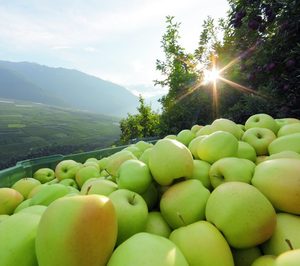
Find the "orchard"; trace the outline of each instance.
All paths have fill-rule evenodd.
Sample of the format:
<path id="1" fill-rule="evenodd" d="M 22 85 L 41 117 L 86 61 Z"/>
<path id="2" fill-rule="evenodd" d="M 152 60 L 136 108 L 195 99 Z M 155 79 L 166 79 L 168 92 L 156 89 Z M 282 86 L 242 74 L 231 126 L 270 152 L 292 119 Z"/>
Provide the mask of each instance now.
<path id="1" fill-rule="evenodd" d="M 191 128 L 182 130 L 176 135 L 168 135 L 154 143 L 140 141 L 106 157 L 88 159 L 83 163 L 71 159 L 60 161 L 54 169 L 40 168 L 31 176 L 25 176 L 9 187 L 0 188 L 0 265 L 41 266 L 98 266 L 102 265 L 115 266 L 183 266 L 187 265 L 208 266 L 300 266 L 300 120 L 295 118 L 276 119 L 264 112 L 250 116 L 242 125 L 221 117 L 208 125 L 195 125 Z M 236 21 L 245 15 L 241 12 L 236 15 Z M 257 27 L 254 20 L 249 22 L 252 28 Z"/>

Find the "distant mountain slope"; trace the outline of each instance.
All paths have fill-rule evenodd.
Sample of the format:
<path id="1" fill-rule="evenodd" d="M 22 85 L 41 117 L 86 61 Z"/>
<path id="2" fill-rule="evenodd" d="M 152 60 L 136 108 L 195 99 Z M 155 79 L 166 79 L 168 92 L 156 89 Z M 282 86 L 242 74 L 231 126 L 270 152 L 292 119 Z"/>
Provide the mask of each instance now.
<path id="1" fill-rule="evenodd" d="M 35 91 L 40 94 L 50 95 L 55 98 L 59 98 L 61 102 L 64 102 L 66 106 L 70 106 L 79 109 L 87 110 L 108 115 L 121 116 L 126 116 L 127 113 L 134 113 L 138 104 L 138 99 L 124 87 L 118 85 L 84 73 L 76 70 L 61 68 L 55 68 L 44 66 L 38 64 L 25 62 L 17 63 L 4 61 L 0 61 L 0 68 L 12 71 L 22 77 L 33 85 L 36 89 Z M 28 87 L 19 85 L 22 87 L 18 90 L 28 90 Z M 5 97 L 0 89 L 0 97 Z M 20 99 L 15 95 L 14 99 Z M 26 93 L 21 94 L 25 97 Z M 31 100 L 27 98 L 23 100 Z M 37 88 L 41 90 L 38 92 Z M 49 102 L 48 104 L 53 104 Z"/>

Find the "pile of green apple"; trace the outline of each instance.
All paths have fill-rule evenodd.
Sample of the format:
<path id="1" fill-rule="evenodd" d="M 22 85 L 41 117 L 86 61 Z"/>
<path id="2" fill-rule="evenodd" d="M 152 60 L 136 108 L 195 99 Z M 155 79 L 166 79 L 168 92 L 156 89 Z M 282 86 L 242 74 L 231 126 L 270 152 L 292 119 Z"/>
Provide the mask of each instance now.
<path id="1" fill-rule="evenodd" d="M 72 160 L 64 160 L 58 163 L 55 169 L 45 168 L 38 169 L 31 177 L 25 177 L 8 188 L 0 188 L 0 265 L 41 266 L 151 266 L 300 266 L 300 120 L 293 118 L 276 119 L 266 114 L 257 114 L 248 118 L 243 126 L 227 119 L 216 119 L 212 124 L 203 126 L 195 125 L 190 129 L 183 130 L 176 135 L 169 135 L 153 144 L 141 141 L 105 158 L 89 158 L 83 164 Z"/>

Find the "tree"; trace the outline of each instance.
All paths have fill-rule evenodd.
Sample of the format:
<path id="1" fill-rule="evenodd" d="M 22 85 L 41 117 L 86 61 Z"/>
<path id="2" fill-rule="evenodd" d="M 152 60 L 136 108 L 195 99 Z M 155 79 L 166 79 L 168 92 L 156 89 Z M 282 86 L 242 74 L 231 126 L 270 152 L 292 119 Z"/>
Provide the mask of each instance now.
<path id="1" fill-rule="evenodd" d="M 120 138 L 123 143 L 127 143 L 131 139 L 149 137 L 153 137 L 158 136 L 158 132 L 159 114 L 152 111 L 150 105 L 146 105 L 144 99 L 140 94 L 139 99 L 140 104 L 137 108 L 138 114 L 132 115 L 133 114 L 128 114 L 127 118 L 122 119 L 120 122 L 121 136 Z"/>

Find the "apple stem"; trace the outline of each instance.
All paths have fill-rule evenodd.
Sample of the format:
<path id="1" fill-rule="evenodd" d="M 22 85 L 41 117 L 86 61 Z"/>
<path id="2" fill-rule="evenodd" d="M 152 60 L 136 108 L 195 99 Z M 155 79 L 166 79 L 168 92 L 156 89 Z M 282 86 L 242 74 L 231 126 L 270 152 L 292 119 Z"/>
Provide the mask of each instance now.
<path id="1" fill-rule="evenodd" d="M 133 192 L 132 197 L 129 201 L 131 205 L 132 204 L 133 206 L 136 194 L 134 193 Z"/>
<path id="2" fill-rule="evenodd" d="M 185 227 L 186 225 L 186 224 L 182 216 L 178 211 L 177 214 L 179 218 L 182 222 Z"/>
<path id="3" fill-rule="evenodd" d="M 92 186 L 90 185 L 87 189 L 86 194 L 87 196 Z"/>
<path id="4" fill-rule="evenodd" d="M 108 175 L 112 176 L 108 170 L 106 169 L 103 170 L 105 171 L 109 174 Z"/>
<path id="5" fill-rule="evenodd" d="M 290 240 L 289 239 L 285 239 L 285 240 L 287 243 L 290 249 L 290 250 L 294 250 L 294 249 Z"/>

